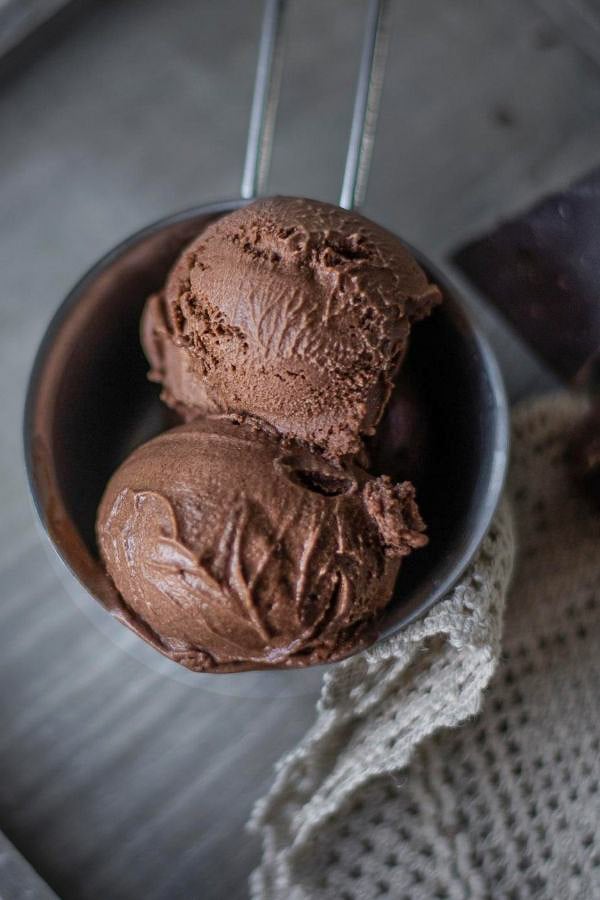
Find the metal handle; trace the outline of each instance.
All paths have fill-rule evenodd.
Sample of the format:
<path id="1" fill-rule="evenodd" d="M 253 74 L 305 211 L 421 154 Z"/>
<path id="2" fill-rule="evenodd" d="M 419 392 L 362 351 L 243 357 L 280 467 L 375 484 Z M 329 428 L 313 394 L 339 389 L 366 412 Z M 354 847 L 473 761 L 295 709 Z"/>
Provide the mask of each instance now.
<path id="1" fill-rule="evenodd" d="M 389 0 L 369 0 L 353 114 L 340 199 L 340 206 L 350 209 L 361 204 L 364 198 L 374 143 L 374 138 L 385 65 L 387 42 L 386 24 Z M 242 198 L 251 199 L 261 195 L 264 191 L 270 162 L 283 59 L 283 23 L 286 0 L 265 0 L 262 29 L 241 190 Z"/>
<path id="2" fill-rule="evenodd" d="M 362 48 L 361 61 L 355 97 L 352 123 L 347 153 L 339 205 L 348 209 L 361 205 L 364 199 L 374 144 L 374 139 L 384 75 L 387 47 L 387 19 L 389 7 L 389 0 L 369 0 L 366 29 Z"/>
<path id="3" fill-rule="evenodd" d="M 270 163 L 276 113 L 281 77 L 283 57 L 282 50 L 283 22 L 286 0 L 265 0 L 264 12 L 250 121 L 241 189 L 241 196 L 245 199 L 251 199 L 263 193 Z"/>

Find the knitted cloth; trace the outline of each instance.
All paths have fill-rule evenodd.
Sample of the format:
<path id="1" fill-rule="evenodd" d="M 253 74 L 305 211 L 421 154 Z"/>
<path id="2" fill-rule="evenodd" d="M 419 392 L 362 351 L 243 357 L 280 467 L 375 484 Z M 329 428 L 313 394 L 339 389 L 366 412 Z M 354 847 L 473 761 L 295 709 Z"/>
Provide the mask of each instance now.
<path id="1" fill-rule="evenodd" d="M 502 507 L 476 561 L 460 584 L 422 620 L 380 646 L 337 666 L 325 679 L 316 722 L 299 747 L 280 763 L 274 786 L 254 812 L 252 827 L 261 831 L 264 843 L 263 862 L 252 878 L 252 897 L 268 900 L 366 900 L 389 897 L 395 900 L 431 900 L 435 898 L 600 898 L 600 840 L 596 834 L 600 813 L 600 519 L 572 487 L 563 464 L 566 437 L 583 411 L 583 402 L 564 395 L 543 398 L 516 411 L 513 424 L 513 461 L 508 491 L 519 527 L 520 565 L 509 597 L 502 656 L 478 716 L 483 691 L 498 661 L 502 611 L 513 558 L 511 519 L 506 505 Z"/>

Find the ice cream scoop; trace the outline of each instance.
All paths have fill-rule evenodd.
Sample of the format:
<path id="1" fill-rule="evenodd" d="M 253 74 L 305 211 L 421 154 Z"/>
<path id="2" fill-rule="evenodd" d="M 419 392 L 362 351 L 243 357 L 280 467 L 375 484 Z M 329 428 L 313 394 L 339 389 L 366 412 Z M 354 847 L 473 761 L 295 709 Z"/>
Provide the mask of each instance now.
<path id="1" fill-rule="evenodd" d="M 403 567 L 391 602 L 379 616 L 398 558 L 421 534 L 410 487 L 371 477 L 345 460 L 338 465 L 353 487 L 332 496 L 331 458 L 359 445 L 377 421 L 379 389 L 383 408 L 389 378 L 402 354 L 403 315 L 409 322 L 439 297 L 407 257 L 418 290 L 401 293 L 404 314 L 389 317 L 395 350 L 384 351 L 381 383 L 372 384 L 368 319 L 388 322 L 388 301 L 400 313 L 395 292 L 387 293 L 386 281 L 374 291 L 365 323 L 355 318 L 363 298 L 348 304 L 347 325 L 357 328 L 357 343 L 329 328 L 334 348 L 359 352 L 355 367 L 344 352 L 323 375 L 323 384 L 337 388 L 339 369 L 360 382 L 349 398 L 332 391 L 331 406 L 342 396 L 348 406 L 340 416 L 324 415 L 304 398 L 299 424 L 311 441 L 327 451 L 330 460 L 304 446 L 301 453 L 319 460 L 308 469 L 318 471 L 321 490 L 293 494 L 288 476 L 279 501 L 303 512 L 299 498 L 310 494 L 328 525 L 355 519 L 352 539 L 329 529 L 327 544 L 320 537 L 309 551 L 323 562 L 317 573 L 304 561 L 299 572 L 314 572 L 334 613 L 298 614 L 305 653 L 297 642 L 286 658 L 284 634 L 275 632 L 257 653 L 258 663 L 248 662 L 248 648 L 239 647 L 230 660 L 218 641 L 232 639 L 228 630 L 213 633 L 215 657 L 204 656 L 185 631 L 211 627 L 207 612 L 221 610 L 225 594 L 188 592 L 199 570 L 212 576 L 210 530 L 187 528 L 202 498 L 213 497 L 218 508 L 228 509 L 227 498 L 249 485 L 260 500 L 270 483 L 254 475 L 255 466 L 273 476 L 274 458 L 281 458 L 281 428 L 262 432 L 272 454 L 260 450 L 255 459 L 243 451 L 221 471 L 216 462 L 202 476 L 198 453 L 190 461 L 191 481 L 177 454 L 163 454 L 158 448 L 175 433 L 169 433 L 133 452 L 109 480 L 95 529 L 99 501 L 110 475 L 131 450 L 166 426 L 162 406 L 146 380 L 146 365 L 135 338 L 143 305 L 151 291 L 162 295 L 148 306 L 143 332 L 155 371 L 172 405 L 189 417 L 200 411 L 195 389 L 188 402 L 176 385 L 194 383 L 196 359 L 188 350 L 203 329 L 189 328 L 176 303 L 176 329 L 169 320 L 164 287 L 170 269 L 195 236 L 208 234 L 213 222 L 264 192 L 273 126 L 283 3 L 271 0 L 266 4 L 241 199 L 197 207 L 161 221 L 128 238 L 95 265 L 67 296 L 46 332 L 30 378 L 24 428 L 26 459 L 32 494 L 45 530 L 64 561 L 98 603 L 160 652 L 199 669 L 219 657 L 219 671 L 277 665 L 267 646 L 278 652 L 281 666 L 324 660 L 349 634 L 348 654 L 372 638 L 389 636 L 429 608 L 453 585 L 478 548 L 498 502 L 507 458 L 507 406 L 495 360 L 450 283 L 428 260 L 414 253 L 444 288 L 445 304 L 418 333 L 417 397 L 436 413 L 436 453 L 428 456 L 423 481 L 432 541 L 415 566 Z M 369 166 L 384 59 L 383 0 L 369 4 L 340 204 L 345 210 L 361 204 Z M 341 299 L 323 290 L 325 272 L 334 280 L 337 250 L 342 249 L 348 278 L 358 284 L 358 269 L 364 276 L 368 260 L 354 254 L 353 242 L 322 247 L 320 267 L 306 257 L 296 283 L 311 269 L 327 303 Z M 249 369 L 245 385 L 269 406 L 268 375 L 276 391 L 277 374 L 264 365 Z M 147 586 L 147 601 L 130 576 L 138 565 L 142 587 L 147 574 L 167 573 L 184 592 Z M 217 334 L 205 361 L 217 369 L 220 363 L 219 343 L 228 330 L 210 313 Z M 287 394 L 275 394 L 287 416 L 291 397 L 309 375 L 307 370 L 287 382 Z M 390 446 L 402 449 L 410 432 L 404 399 L 400 407 L 403 427 Z M 270 629 L 270 598 L 254 584 L 254 593 Z M 144 550 L 152 533 L 159 553 L 150 569 Z M 298 582 L 281 597 L 304 598 L 305 590 Z M 310 628 L 317 624 L 325 642 L 311 646 Z M 246 575 L 236 582 L 234 598 L 245 598 Z M 365 572 L 350 566 L 366 546 Z M 341 605 L 342 589 L 348 599 L 364 598 L 357 606 Z M 340 573 L 333 589 L 324 577 L 327 571 Z M 134 476 L 143 457 L 144 482 Z M 377 610 L 377 622 L 369 622 L 369 604 Z M 383 453 L 381 472 L 389 468 L 389 453 Z M 444 496 L 444 503 L 428 503 L 427 496 Z M 315 341 L 319 345 L 321 320 L 317 315 Z M 353 214 L 338 210 L 336 215 L 349 221 Z M 253 622 L 248 607 L 240 619 Z M 287 551 L 297 560 L 299 544 Z"/>
<path id="2" fill-rule="evenodd" d="M 231 205 L 203 207 L 163 221 L 131 237 L 87 273 L 62 304 L 43 339 L 30 380 L 24 427 L 26 460 L 32 495 L 48 538 L 75 577 L 66 581 L 67 586 L 79 579 L 96 603 L 84 607 L 102 629 L 104 620 L 101 610 L 108 611 L 159 651 L 170 654 L 170 649 L 124 604 L 99 557 L 95 526 L 98 506 L 111 475 L 133 449 L 170 425 L 164 419 L 164 406 L 146 377 L 147 364 L 136 337 L 145 297 L 162 284 L 178 253 L 217 216 L 231 211 Z M 450 589 L 473 556 L 490 523 L 500 495 L 507 458 L 508 414 L 501 379 L 491 352 L 452 282 L 427 259 L 418 258 L 443 288 L 444 302 L 411 336 L 411 371 L 419 398 L 435 426 L 435 453 L 428 455 L 419 483 L 419 496 L 428 526 L 429 544 L 401 566 L 393 598 L 378 617 L 375 636 L 389 636 L 426 611 Z M 127 648 L 143 661 L 148 659 L 140 643 L 132 642 Z"/>
<path id="3" fill-rule="evenodd" d="M 372 435 L 390 396 L 395 376 L 406 349 L 411 323 L 428 315 L 442 297 L 410 253 L 394 235 L 355 212 L 321 202 L 297 198 L 278 197 L 256 201 L 209 225 L 184 251 L 168 277 L 163 291 L 149 298 L 141 328 L 144 347 L 152 367 L 151 377 L 163 385 L 163 399 L 189 420 L 200 414 L 242 412 L 259 416 L 283 434 L 293 436 L 324 450 L 331 459 L 360 452 L 364 436 Z"/>
<path id="4" fill-rule="evenodd" d="M 252 420 L 235 421 L 230 417 L 208 417 L 166 432 L 137 449 L 117 470 L 107 487 L 98 511 L 97 536 L 102 558 L 122 598 L 126 615 L 145 624 L 153 633 L 167 655 L 195 671 L 232 671 L 263 667 L 296 667 L 343 658 L 373 640 L 376 616 L 389 601 L 402 557 L 427 542 L 411 484 L 393 484 L 388 477 L 373 478 L 356 466 L 337 467 L 295 441 L 283 441 Z"/>

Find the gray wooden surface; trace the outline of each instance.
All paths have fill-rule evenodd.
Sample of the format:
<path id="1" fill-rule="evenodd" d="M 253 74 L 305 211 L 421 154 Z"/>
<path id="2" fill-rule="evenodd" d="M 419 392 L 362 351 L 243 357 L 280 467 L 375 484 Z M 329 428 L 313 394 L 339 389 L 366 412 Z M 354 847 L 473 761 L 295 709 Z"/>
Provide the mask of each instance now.
<path id="1" fill-rule="evenodd" d="M 4 900 L 56 900 L 56 895 L 41 878 L 4 835 L 0 832 L 0 897 Z"/>
<path id="2" fill-rule="evenodd" d="M 20 42 L 30 35 L 47 22 L 71 0 L 0 0 L 0 57 L 16 48 Z"/>
<path id="3" fill-rule="evenodd" d="M 28 368 L 48 318 L 71 284 L 98 256 L 131 231 L 172 210 L 238 193 L 261 5 L 257 1 L 131 0 L 99 4 L 35 60 L 0 87 L 0 401 L 4 419 L 0 440 L 0 828 L 62 898 L 116 899 L 245 898 L 247 873 L 257 861 L 258 845 L 242 829 L 252 804 L 271 782 L 273 762 L 296 742 L 310 722 L 321 673 L 244 675 L 218 679 L 174 673 L 110 621 L 94 618 L 92 607 L 47 555 L 34 524 L 21 464 L 20 417 Z M 438 258 L 462 240 L 598 163 L 600 140 L 600 71 L 575 34 L 583 25 L 575 7 L 561 20 L 561 0 L 452 0 L 409 0 L 393 4 L 394 29 L 367 212 Z M 292 0 L 289 43 L 270 189 L 335 199 L 340 180 L 364 4 L 356 0 Z M 513 398 L 550 384 L 542 372 L 487 313 L 481 313 L 503 362 Z M 592 0 L 585 0 L 588 13 L 599 12 Z"/>

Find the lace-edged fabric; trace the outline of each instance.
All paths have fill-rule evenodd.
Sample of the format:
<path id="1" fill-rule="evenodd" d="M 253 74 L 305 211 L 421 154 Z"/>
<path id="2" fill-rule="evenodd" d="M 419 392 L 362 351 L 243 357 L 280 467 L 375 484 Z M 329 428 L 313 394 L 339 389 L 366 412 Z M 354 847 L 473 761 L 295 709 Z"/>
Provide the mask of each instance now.
<path id="1" fill-rule="evenodd" d="M 510 518 L 504 506 L 468 577 L 424 619 L 376 651 L 337 667 L 325 683 L 316 725 L 296 751 L 281 763 L 274 788 L 256 810 L 253 822 L 264 836 L 264 861 L 253 877 L 253 897 L 337 900 L 433 900 L 446 898 L 571 900 L 600 896 L 600 715 L 600 517 L 571 483 L 563 461 L 569 435 L 584 410 L 584 403 L 565 394 L 541 398 L 518 409 L 513 420 L 513 461 L 508 490 L 519 532 L 519 562 L 508 598 L 501 658 L 476 716 L 484 690 L 498 657 L 503 598 L 514 553 Z"/>
<path id="2" fill-rule="evenodd" d="M 288 898 L 339 897 L 370 897 L 361 881 L 372 882 L 368 867 L 360 861 L 371 845 L 372 819 L 379 819 L 381 803 L 372 809 L 361 797 L 370 795 L 383 776 L 405 768 L 417 746 L 434 731 L 457 724 L 478 711 L 482 694 L 495 668 L 499 656 L 504 599 L 513 564 L 514 547 L 512 521 L 508 504 L 503 503 L 475 560 L 455 589 L 424 618 L 361 655 L 339 664 L 325 676 L 315 724 L 295 751 L 280 762 L 272 790 L 255 808 L 251 828 L 262 831 L 264 842 L 263 864 L 252 878 L 253 898 Z M 339 864 L 348 870 L 336 877 Z M 361 819 L 359 828 L 354 826 L 357 814 Z"/>

